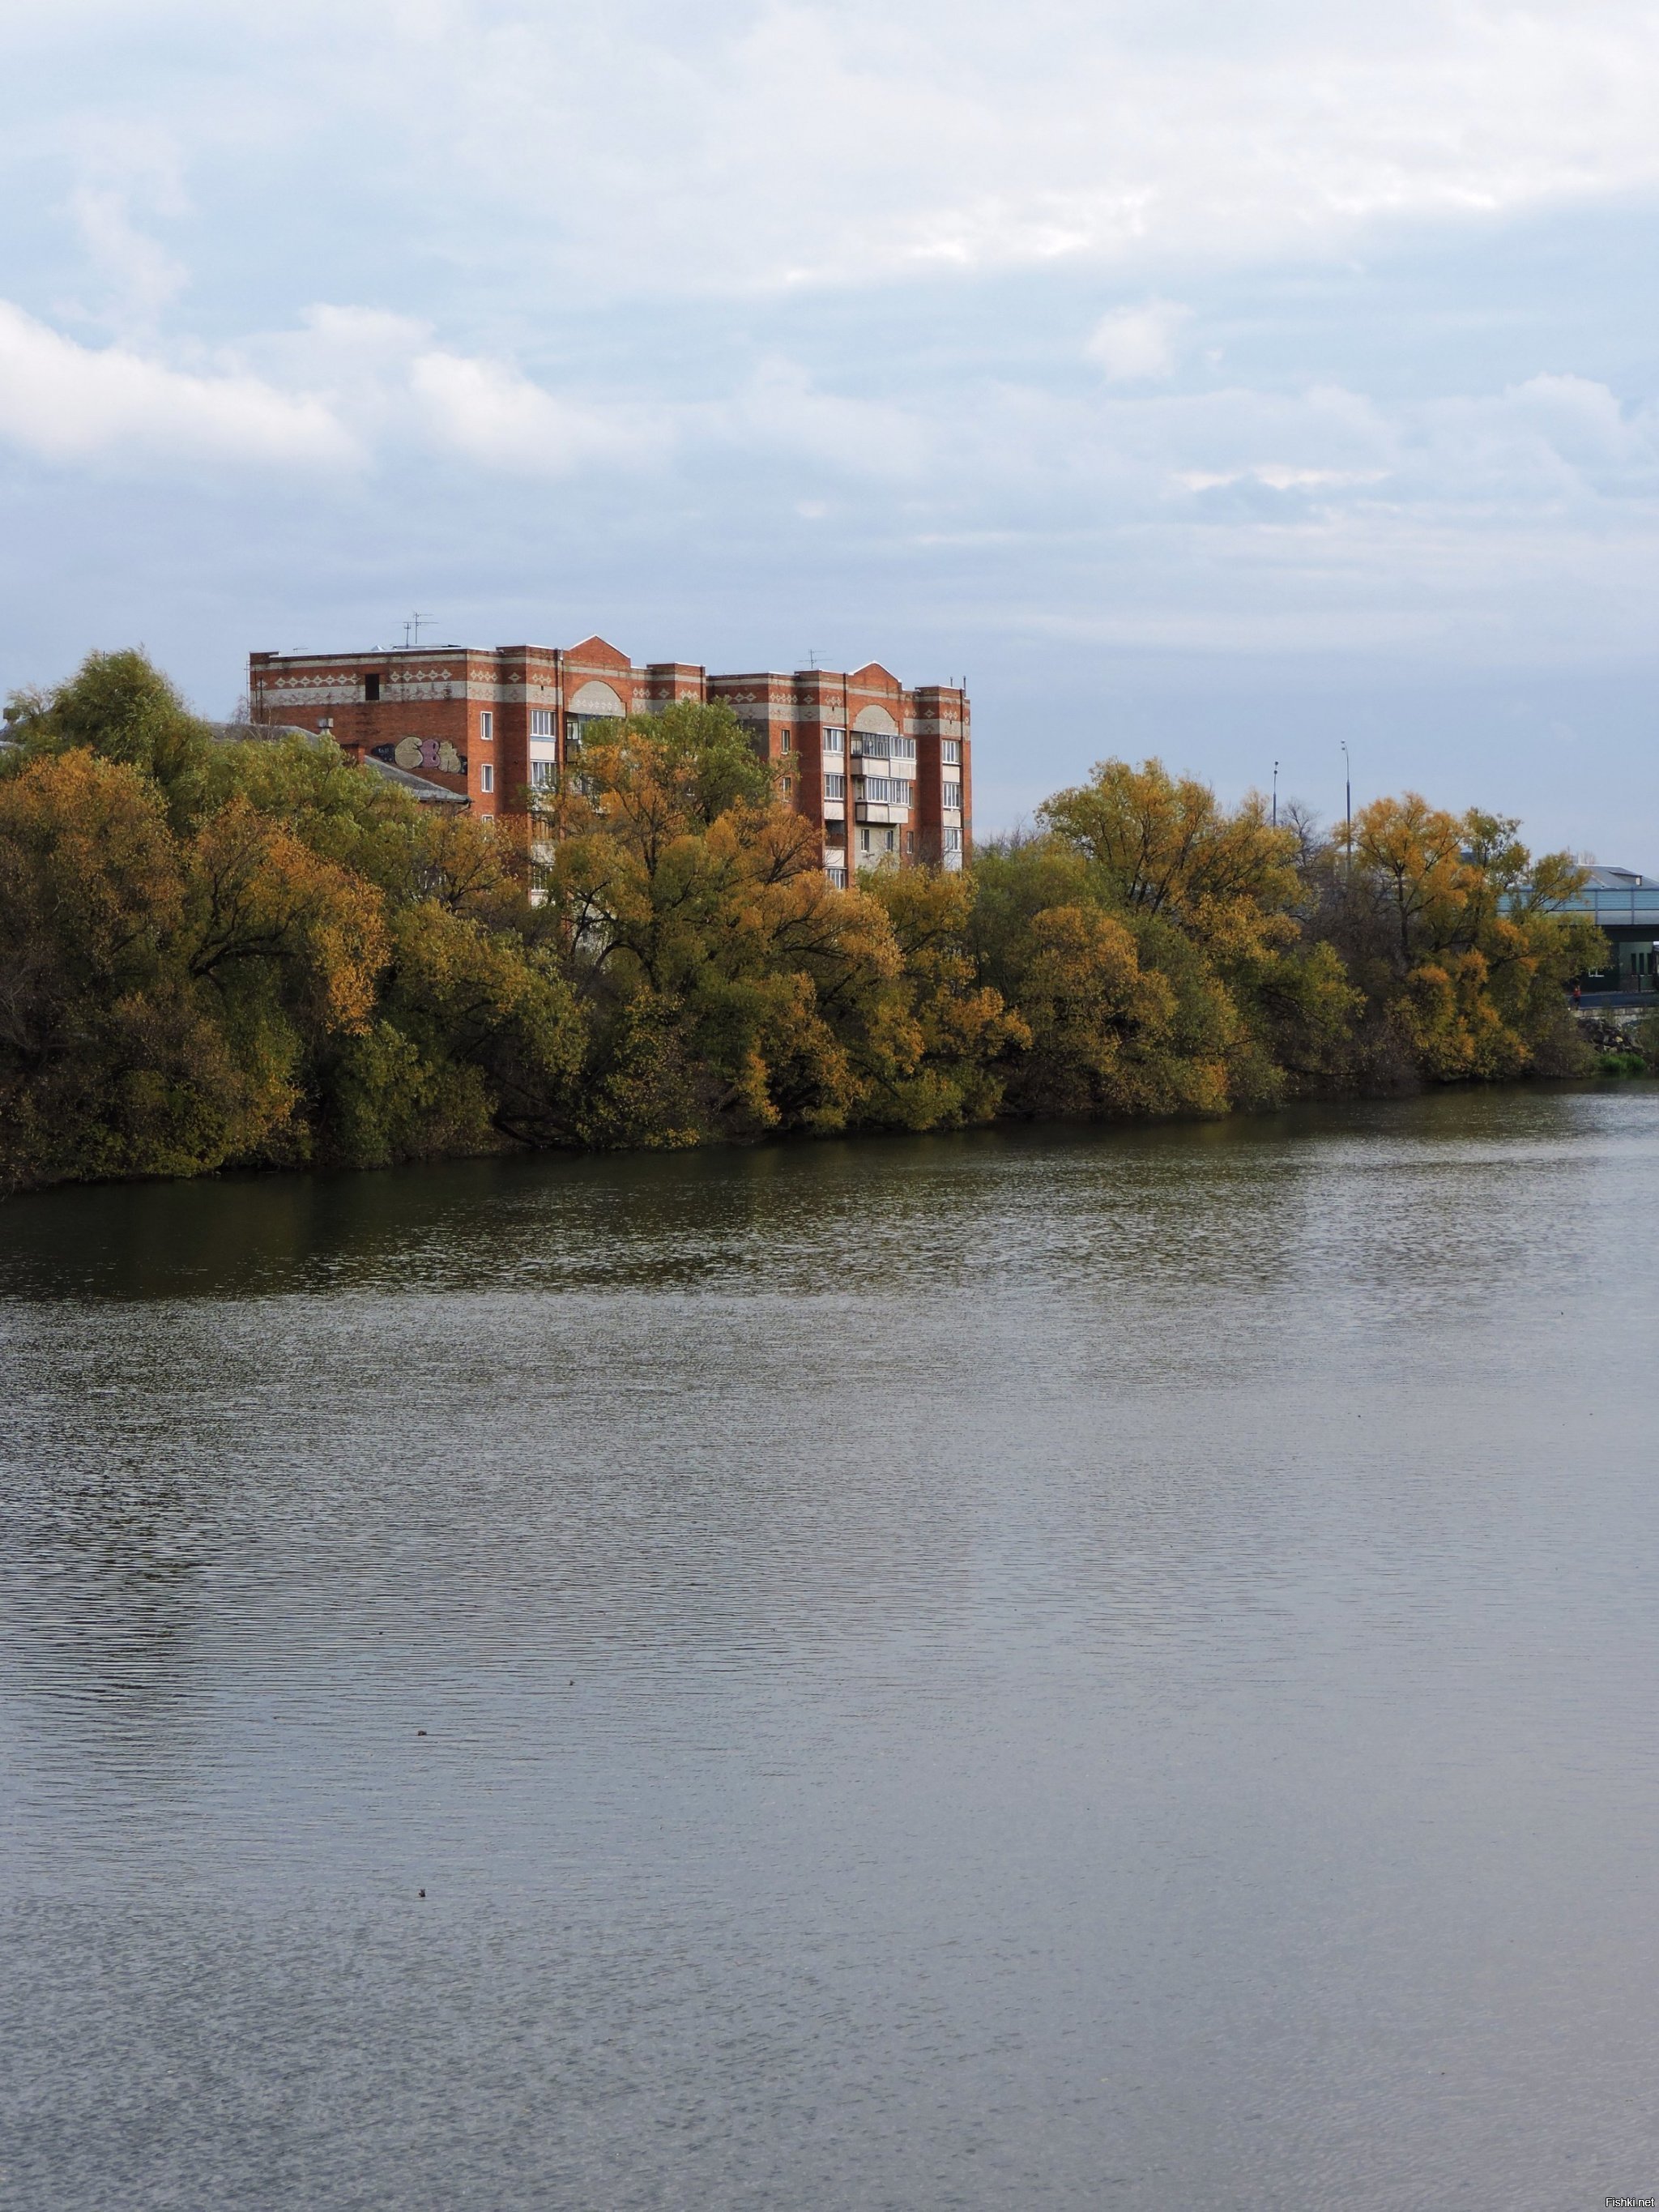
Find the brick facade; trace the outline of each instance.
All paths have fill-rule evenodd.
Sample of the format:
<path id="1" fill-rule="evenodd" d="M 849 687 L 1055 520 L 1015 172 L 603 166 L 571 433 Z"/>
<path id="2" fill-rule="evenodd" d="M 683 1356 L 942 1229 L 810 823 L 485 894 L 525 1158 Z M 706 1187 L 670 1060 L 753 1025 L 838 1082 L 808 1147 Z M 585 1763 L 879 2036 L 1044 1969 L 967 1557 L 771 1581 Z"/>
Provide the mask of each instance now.
<path id="1" fill-rule="evenodd" d="M 848 673 L 822 670 L 713 676 L 692 663 L 635 664 L 597 635 L 569 649 L 521 646 L 489 649 L 416 647 L 367 654 L 251 654 L 249 690 L 252 720 L 330 732 L 351 757 L 380 757 L 457 792 L 482 818 L 526 809 L 527 793 L 555 775 L 589 722 L 659 709 L 677 701 L 724 701 L 749 728 L 763 757 L 783 764 L 783 796 L 821 831 L 825 866 L 843 883 L 860 867 L 892 863 L 961 866 L 971 842 L 970 704 L 961 688 L 931 685 L 910 690 L 878 663 Z"/>

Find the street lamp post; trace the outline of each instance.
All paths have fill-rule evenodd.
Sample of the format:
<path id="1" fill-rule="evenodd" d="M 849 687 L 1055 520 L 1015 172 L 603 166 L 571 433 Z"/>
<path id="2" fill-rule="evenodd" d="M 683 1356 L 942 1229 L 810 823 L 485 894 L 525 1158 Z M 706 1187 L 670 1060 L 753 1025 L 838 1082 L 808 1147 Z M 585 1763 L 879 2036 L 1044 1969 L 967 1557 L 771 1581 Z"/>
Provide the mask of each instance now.
<path id="1" fill-rule="evenodd" d="M 1352 787 L 1351 763 L 1348 744 L 1345 739 L 1341 744 L 1345 763 L 1345 806 L 1346 839 L 1348 863 L 1351 871 L 1352 849 Z"/>

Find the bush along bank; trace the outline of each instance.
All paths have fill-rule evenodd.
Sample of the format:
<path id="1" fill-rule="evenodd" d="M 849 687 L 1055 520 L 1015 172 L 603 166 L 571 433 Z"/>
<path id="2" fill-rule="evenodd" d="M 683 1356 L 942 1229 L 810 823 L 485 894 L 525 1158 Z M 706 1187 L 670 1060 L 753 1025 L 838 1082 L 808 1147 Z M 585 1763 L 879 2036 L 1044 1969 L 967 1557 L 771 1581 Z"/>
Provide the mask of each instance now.
<path id="1" fill-rule="evenodd" d="M 423 809 L 324 743 L 220 743 L 140 654 L 94 655 L 67 684 L 11 700 L 0 771 L 0 1186 L 306 1164 L 367 1166 L 515 1146 L 681 1146 L 792 1133 L 951 1128 L 1001 1117 L 1216 1115 L 1289 1099 L 1588 1072 L 1595 1060 L 1572 1024 L 1565 988 L 1602 949 L 1594 927 L 1553 910 L 1580 880 L 1565 855 L 1531 856 L 1502 817 L 1441 812 L 1415 796 L 1376 801 L 1355 817 L 1351 849 L 1295 809 L 1275 828 L 1257 797 L 1228 810 L 1200 783 L 1112 760 L 1041 808 L 1036 834 L 986 846 L 964 872 L 886 872 L 831 890 L 810 826 L 787 808 L 729 709 L 688 705 L 617 724 L 535 813 L 491 824 Z"/>

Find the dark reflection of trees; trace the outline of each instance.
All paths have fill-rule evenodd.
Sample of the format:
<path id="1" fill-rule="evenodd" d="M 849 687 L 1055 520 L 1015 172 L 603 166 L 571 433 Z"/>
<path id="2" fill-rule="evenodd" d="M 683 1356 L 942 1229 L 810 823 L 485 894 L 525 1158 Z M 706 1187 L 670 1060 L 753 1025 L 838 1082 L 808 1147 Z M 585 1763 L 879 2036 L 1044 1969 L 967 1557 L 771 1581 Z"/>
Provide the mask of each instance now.
<path id="1" fill-rule="evenodd" d="M 939 1234 L 939 1205 L 955 1188 L 963 1197 L 1031 1152 L 1067 1144 L 1137 1151 L 1175 1143 L 1182 1152 L 1228 1141 L 1222 1131 L 1189 1127 L 1179 1132 L 984 1132 L 921 1139 L 874 1139 L 663 1156 L 519 1157 L 374 1173 L 229 1177 L 195 1182 L 65 1189 L 10 1201 L 0 1212 L 0 1297 L 139 1299 L 232 1296 L 381 1283 L 479 1285 L 527 1268 L 569 1283 L 694 1281 L 727 1273 L 758 1251 L 845 1273 L 848 1235 L 861 1251 L 860 1269 L 878 1266 L 883 1238 L 868 1237 L 877 1207 L 927 1235 L 904 1255 L 904 1267 L 960 1264 L 962 1248 Z"/>
<path id="2" fill-rule="evenodd" d="M 1285 1137 L 1321 1132 L 1385 1135 L 1407 1115 L 1413 1143 L 1461 1143 L 1512 1136 L 1559 1109 L 1552 1095 L 1507 1093 L 1329 1109 L 1177 1126 L 1005 1128 L 916 1139 L 872 1138 L 673 1155 L 520 1156 L 368 1173 L 228 1177 L 195 1182 L 64 1189 L 15 1200 L 0 1207 L 0 1297 L 215 1297 L 378 1284 L 475 1287 L 532 1271 L 544 1281 L 586 1285 L 702 1281 L 743 1272 L 763 1252 L 769 1267 L 796 1263 L 807 1281 L 830 1274 L 914 1283 L 916 1273 L 971 1274 L 981 1258 L 950 1234 L 949 1206 L 1004 1180 L 1017 1206 L 1023 1176 L 1054 1170 L 1090 1206 L 1133 1188 L 1144 1209 L 1184 1203 L 1198 1162 L 1248 1164 L 1265 1143 L 1283 1160 Z"/>

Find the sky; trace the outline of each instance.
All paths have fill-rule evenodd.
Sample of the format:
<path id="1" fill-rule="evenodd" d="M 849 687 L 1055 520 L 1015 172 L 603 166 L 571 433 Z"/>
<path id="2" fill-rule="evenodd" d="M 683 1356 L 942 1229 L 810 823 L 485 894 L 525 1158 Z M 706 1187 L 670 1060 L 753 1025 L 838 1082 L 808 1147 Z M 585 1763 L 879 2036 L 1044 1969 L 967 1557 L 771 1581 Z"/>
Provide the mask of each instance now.
<path id="1" fill-rule="evenodd" d="M 206 714 L 234 710 L 249 651 L 398 645 L 415 610 L 433 641 L 569 644 L 597 630 L 635 655 L 731 670 L 884 663 L 912 684 L 965 678 L 975 702 L 976 830 L 1011 827 L 1103 755 L 1159 756 L 1234 799 L 1253 786 L 1341 815 L 1346 742 L 1356 803 L 1390 789 L 1521 816 L 1532 842 L 1659 872 L 1659 14 L 1650 0 L 1449 5 L 1433 0 L 0 0 L 0 690 L 60 680 L 89 649 L 141 642 Z"/>

